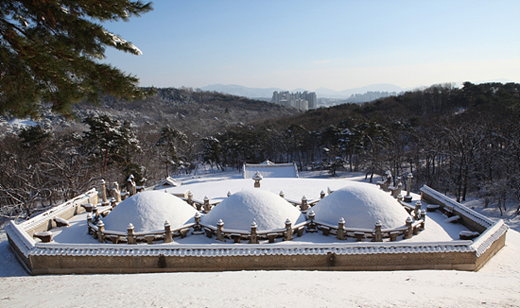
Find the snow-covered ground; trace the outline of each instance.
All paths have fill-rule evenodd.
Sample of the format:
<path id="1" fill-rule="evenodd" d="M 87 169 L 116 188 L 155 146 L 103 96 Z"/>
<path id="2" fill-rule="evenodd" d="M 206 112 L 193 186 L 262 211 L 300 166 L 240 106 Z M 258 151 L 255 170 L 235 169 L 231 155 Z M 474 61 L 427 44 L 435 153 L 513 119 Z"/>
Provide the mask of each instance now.
<path id="1" fill-rule="evenodd" d="M 0 231 L 0 307 L 94 307 L 99 306 L 124 307 L 341 307 L 520 307 L 520 235 L 515 217 L 503 217 L 513 223 L 513 229 L 508 231 L 506 245 L 479 272 L 440 271 L 333 272 L 317 271 L 245 271 L 233 272 L 106 275 L 28 276 L 9 248 L 5 234 Z M 222 179 L 222 173 L 211 174 L 180 179 L 185 183 L 205 182 Z M 496 217 L 499 213 L 487 213 L 488 209 L 481 210 L 478 200 L 472 200 L 470 205 L 480 212 Z M 362 175 L 348 175 L 351 179 L 364 180 Z M 303 173 L 309 177 L 322 177 L 317 173 Z M 237 172 L 230 177 L 239 179 L 241 175 Z"/>

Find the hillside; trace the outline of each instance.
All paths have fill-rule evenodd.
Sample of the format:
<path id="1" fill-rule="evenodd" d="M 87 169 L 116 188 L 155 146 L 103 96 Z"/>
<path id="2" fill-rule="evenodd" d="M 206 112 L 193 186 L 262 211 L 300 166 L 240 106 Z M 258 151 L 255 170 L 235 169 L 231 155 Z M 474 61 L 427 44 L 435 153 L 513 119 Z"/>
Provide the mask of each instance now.
<path id="1" fill-rule="evenodd" d="M 161 127 L 167 124 L 178 129 L 185 131 L 197 132 L 201 134 L 211 132 L 217 129 L 223 129 L 229 126 L 244 125 L 299 113 L 297 109 L 267 102 L 215 92 L 203 91 L 186 88 L 179 89 L 173 88 L 161 88 L 156 90 L 156 94 L 144 100 L 129 101 L 119 100 L 109 96 L 105 96 L 99 106 L 83 104 L 75 106 L 75 114 L 81 119 L 91 115 L 109 114 L 117 119 L 132 121 L 135 126 L 148 126 Z"/>

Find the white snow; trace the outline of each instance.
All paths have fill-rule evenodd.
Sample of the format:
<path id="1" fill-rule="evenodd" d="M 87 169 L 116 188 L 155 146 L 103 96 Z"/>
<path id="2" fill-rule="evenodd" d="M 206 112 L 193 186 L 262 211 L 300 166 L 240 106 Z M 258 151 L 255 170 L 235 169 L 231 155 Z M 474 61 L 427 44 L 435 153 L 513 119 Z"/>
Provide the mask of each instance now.
<path id="1" fill-rule="evenodd" d="M 520 307 L 520 268 L 517 263 L 520 252 L 520 224 L 517 216 L 506 221 L 514 228 L 508 231 L 505 245 L 479 272 L 421 270 L 417 271 L 351 272 L 319 271 L 270 271 L 200 272 L 109 275 L 64 275 L 28 276 L 10 249 L 4 231 L 0 230 L 0 307 L 94 307 L 98 306 L 121 307 L 328 307 L 421 307 L 425 308 L 450 307 Z M 439 212 L 428 212 L 426 223 L 426 230 L 406 241 L 427 241 L 423 237 L 433 236 L 442 229 L 446 239 L 434 237 L 440 241 L 458 238 L 460 224 L 444 224 L 446 216 Z M 291 199 L 299 200 L 304 194 L 309 198 L 317 198 L 320 191 L 329 186 L 332 190 L 344 187 L 345 179 L 326 179 L 318 185 L 304 185 L 300 188 L 296 182 L 288 183 L 291 188 L 282 187 Z M 86 213 L 69 220 L 71 226 L 66 228 L 53 228 L 53 241 L 58 242 L 61 229 L 64 236 L 75 229 L 79 233 L 86 233 Z M 212 181 L 213 185 L 223 178 L 223 174 L 211 175 L 207 177 L 197 178 L 186 177 L 183 181 L 191 180 L 190 190 L 201 199 L 207 194 L 213 197 L 205 188 L 201 192 L 191 187 L 203 181 Z M 290 244 L 295 245 L 304 240 L 327 243 L 337 241 L 333 236 L 326 237 L 319 234 L 307 234 L 300 238 L 295 238 Z M 200 236 L 189 236 L 179 241 L 179 244 L 197 242 L 214 244 L 215 240 Z M 282 182 L 271 182 L 272 186 L 263 184 L 269 180 L 264 178 L 261 190 L 269 190 L 278 195 Z M 241 186 L 223 185 L 218 190 L 223 199 L 228 191 L 236 192 L 242 190 Z M 117 286 L 99 297 L 92 286 Z M 499 217 L 500 213 L 492 206 L 481 211 L 487 215 Z M 93 243 L 97 242 L 92 236 L 84 235 Z M 252 179 L 243 187 L 252 188 Z M 477 200 L 471 200 L 471 206 L 477 207 Z M 272 244 L 283 246 L 285 242 Z M 413 194 L 414 202 L 419 197 Z M 239 178 L 241 174 L 236 173 L 234 177 Z"/>
<path id="2" fill-rule="evenodd" d="M 337 225 L 339 218 L 344 217 L 346 228 L 365 228 L 372 229 L 377 221 L 381 221 L 383 229 L 400 227 L 405 225 L 405 221 L 409 216 L 405 209 L 389 194 L 379 189 L 376 185 L 364 183 L 351 182 L 344 187 L 334 192 L 317 203 L 313 208 L 315 215 L 317 221 L 329 223 L 327 224 Z"/>
<path id="3" fill-rule="evenodd" d="M 197 211 L 184 201 L 163 191 L 146 191 L 135 195 L 123 201 L 108 215 L 103 220 L 106 230 L 126 232 L 129 223 L 133 223 L 135 232 L 141 232 L 163 230 L 165 221 L 168 221 L 172 229 L 180 227 L 193 217 Z"/>
<path id="4" fill-rule="evenodd" d="M 216 226 L 217 221 L 221 219 L 224 223 L 224 228 L 234 229 L 248 231 L 250 230 L 252 222 L 256 222 L 258 231 L 268 230 L 280 228 L 284 228 L 286 219 L 289 219 L 293 224 L 304 220 L 299 210 L 278 195 L 258 189 L 248 189 L 236 193 L 225 199 L 215 207 L 206 215 L 202 219 L 202 223 Z"/>

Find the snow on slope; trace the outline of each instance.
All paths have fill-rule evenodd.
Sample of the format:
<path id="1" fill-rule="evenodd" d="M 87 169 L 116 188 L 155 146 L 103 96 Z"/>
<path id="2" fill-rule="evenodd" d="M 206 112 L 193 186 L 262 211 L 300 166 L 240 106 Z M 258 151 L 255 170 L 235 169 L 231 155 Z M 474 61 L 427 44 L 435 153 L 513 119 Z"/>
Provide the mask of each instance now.
<path id="1" fill-rule="evenodd" d="M 98 306 L 123 307 L 341 307 L 520 307 L 520 267 L 517 260 L 520 255 L 520 233 L 516 230 L 508 230 L 506 245 L 479 272 L 445 271 L 430 271 L 343 272 L 297 271 L 252 271 L 197 273 L 174 273 L 109 275 L 28 276 L 8 246 L 5 234 L 2 229 L 0 236 L 0 307 L 94 307 Z M 439 221 L 445 219 L 439 214 Z"/>

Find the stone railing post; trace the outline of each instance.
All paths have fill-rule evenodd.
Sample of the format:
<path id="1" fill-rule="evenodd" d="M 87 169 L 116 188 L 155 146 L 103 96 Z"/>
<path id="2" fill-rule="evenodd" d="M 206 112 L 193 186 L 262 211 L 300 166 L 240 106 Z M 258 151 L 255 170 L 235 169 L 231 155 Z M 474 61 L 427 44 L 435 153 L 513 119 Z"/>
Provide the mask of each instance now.
<path id="1" fill-rule="evenodd" d="M 92 234 L 92 230 L 90 226 L 90 225 L 92 222 L 92 214 L 88 213 L 90 214 L 87 214 L 87 220 L 88 234 Z"/>
<path id="2" fill-rule="evenodd" d="M 173 242 L 172 234 L 171 229 L 171 227 L 168 221 L 165 221 L 164 229 L 165 228 L 164 242 L 167 243 Z"/>
<path id="3" fill-rule="evenodd" d="M 107 201 L 106 184 L 105 180 L 103 178 L 101 181 L 102 203 L 106 203 Z"/>
<path id="4" fill-rule="evenodd" d="M 308 209 L 308 201 L 305 195 L 302 197 L 300 209 L 302 212 L 306 212 Z"/>
<path id="5" fill-rule="evenodd" d="M 104 232 L 105 230 L 104 228 L 104 224 L 102 220 L 99 220 L 97 225 L 98 229 L 98 233 L 97 237 L 99 242 L 103 243 L 105 238 Z"/>
<path id="6" fill-rule="evenodd" d="M 194 217 L 195 223 L 195 225 L 193 226 L 194 232 L 193 230 L 192 234 L 203 234 L 202 230 L 202 226 L 200 225 L 201 217 L 200 213 L 198 212 L 197 211 Z"/>
<path id="7" fill-rule="evenodd" d="M 97 205 L 94 204 L 92 208 L 92 211 L 94 215 L 94 218 L 97 218 L 95 219 L 99 218 L 99 213 Z"/>
<path id="8" fill-rule="evenodd" d="M 414 213 L 414 217 L 417 221 L 419 219 L 421 207 L 422 205 L 421 201 L 417 201 L 415 205 Z"/>
<path id="9" fill-rule="evenodd" d="M 316 223 L 314 222 L 315 218 L 315 214 L 313 210 L 311 209 L 307 216 L 310 221 L 308 225 L 307 223 L 307 232 L 308 232 L 312 233 L 317 232 Z"/>
<path id="10" fill-rule="evenodd" d="M 406 220 L 405 222 L 407 227 L 407 230 L 406 230 L 403 238 L 406 239 L 412 238 L 413 231 L 412 226 L 413 218 L 409 216 Z"/>
<path id="11" fill-rule="evenodd" d="M 285 227 L 286 231 L 285 232 L 285 236 L 284 240 L 289 241 L 293 239 L 292 234 L 293 233 L 292 228 L 292 224 L 290 220 L 288 218 L 285 222 Z"/>
<path id="12" fill-rule="evenodd" d="M 252 179 L 256 182 L 254 182 L 254 187 L 256 188 L 260 188 L 260 182 L 263 178 L 263 177 L 259 172 L 258 170 L 253 177 Z"/>
<path id="13" fill-rule="evenodd" d="M 420 229 L 422 232 L 425 228 L 426 214 L 426 210 L 422 209 L 424 210 L 421 210 L 421 215 L 422 223 L 420 225 Z"/>
<path id="14" fill-rule="evenodd" d="M 382 232 L 381 230 L 382 226 L 381 221 L 378 220 L 375 224 L 375 232 L 373 240 L 375 242 L 382 242 Z"/>
<path id="15" fill-rule="evenodd" d="M 337 234 L 336 238 L 340 240 L 345 240 L 345 231 L 344 229 L 345 221 L 343 217 L 341 217 L 338 222 L 338 227 Z"/>
<path id="16" fill-rule="evenodd" d="M 402 194 L 399 194 L 397 197 L 397 199 L 399 203 L 403 201 L 403 197 Z"/>
<path id="17" fill-rule="evenodd" d="M 129 223 L 128 227 L 127 225 L 127 238 L 128 244 L 137 244 L 136 241 L 136 239 L 134 235 L 134 227 L 132 223 Z"/>
<path id="18" fill-rule="evenodd" d="M 229 191 L 228 190 L 227 197 L 229 197 L 233 194 Z"/>
<path id="19" fill-rule="evenodd" d="M 204 213 L 209 213 L 211 209 L 211 206 L 210 205 L 208 196 L 205 196 L 204 199 Z"/>
<path id="20" fill-rule="evenodd" d="M 224 222 L 220 219 L 217 223 L 217 240 L 221 241 L 225 241 L 224 239 L 224 235 L 223 230 Z"/>
<path id="21" fill-rule="evenodd" d="M 412 173 L 408 173 L 407 178 L 407 191 L 406 195 L 404 199 L 405 202 L 411 202 L 412 200 L 412 198 L 410 194 L 411 192 L 411 188 L 412 184 L 413 174 Z"/>
<path id="22" fill-rule="evenodd" d="M 326 195 L 324 191 L 322 190 L 320 193 L 320 199 L 326 198 L 325 197 Z"/>
<path id="23" fill-rule="evenodd" d="M 188 204 L 189 204 L 193 206 L 193 194 L 192 192 L 188 190 L 187 196 L 187 200 Z"/>
<path id="24" fill-rule="evenodd" d="M 121 196 L 121 194 L 118 183 L 116 182 L 114 182 L 115 196 L 116 202 L 119 203 L 122 201 Z"/>
<path id="25" fill-rule="evenodd" d="M 256 222 L 253 222 L 251 225 L 251 229 L 250 244 L 257 244 L 259 243 L 257 233 L 257 226 Z"/>
<path id="26" fill-rule="evenodd" d="M 285 193 L 282 191 L 281 190 L 279 194 L 281 198 L 285 198 Z"/>

